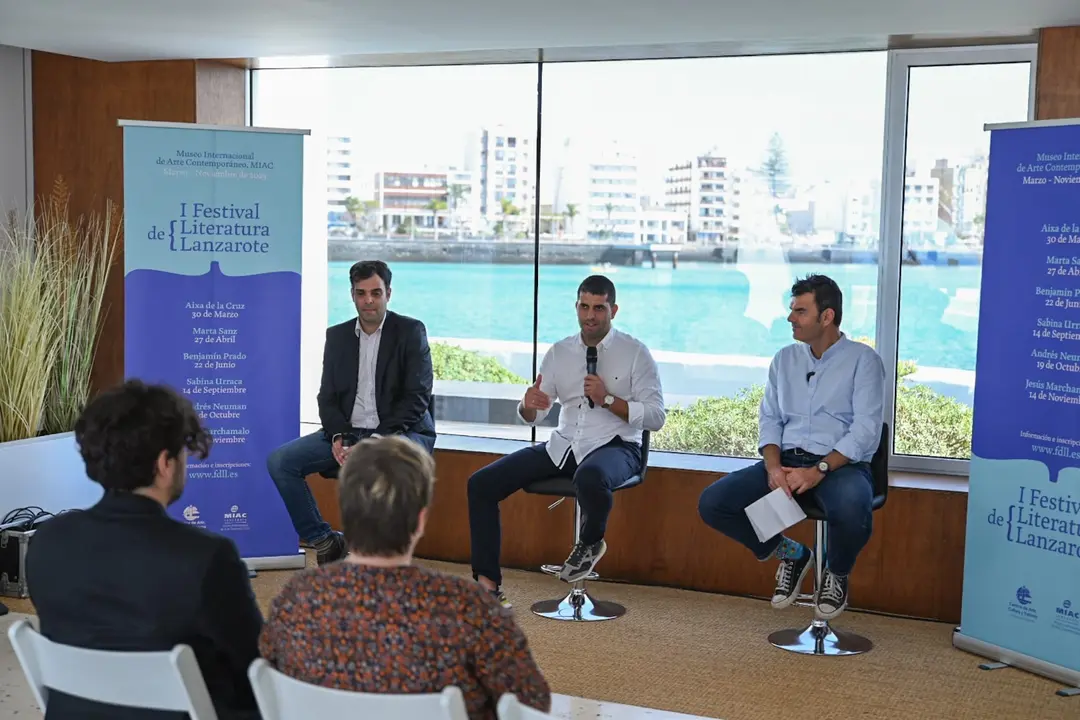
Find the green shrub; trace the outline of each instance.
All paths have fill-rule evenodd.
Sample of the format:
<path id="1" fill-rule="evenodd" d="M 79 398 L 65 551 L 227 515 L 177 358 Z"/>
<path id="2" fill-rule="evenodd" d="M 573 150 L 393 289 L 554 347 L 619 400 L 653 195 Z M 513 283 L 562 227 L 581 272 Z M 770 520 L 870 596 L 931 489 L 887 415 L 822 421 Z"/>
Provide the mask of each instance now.
<path id="1" fill-rule="evenodd" d="M 443 343 L 431 343 L 431 353 L 435 380 L 486 382 L 487 383 L 528 384 L 528 381 L 505 368 L 495 359 L 474 351 Z"/>
<path id="2" fill-rule="evenodd" d="M 652 437 L 651 444 L 654 449 L 738 457 L 755 457 L 758 453 L 758 409 L 764 393 L 764 386 L 757 385 L 741 390 L 732 397 L 709 397 L 699 399 L 687 407 L 669 408 L 664 428 Z"/>
<path id="3" fill-rule="evenodd" d="M 903 383 L 898 386 L 897 399 L 897 419 L 893 429 L 896 454 L 922 455 L 970 459 L 973 415 L 971 408 L 953 398 L 942 395 L 923 385 L 911 383 Z"/>
<path id="4" fill-rule="evenodd" d="M 731 398 L 701 398 L 689 406 L 669 409 L 665 427 L 652 438 L 652 447 L 658 450 L 704 453 L 740 457 L 756 457 L 758 453 L 758 408 L 765 389 L 761 384 L 742 390 Z M 893 429 L 896 453 L 969 459 L 971 451 L 972 410 L 962 403 L 922 385 L 902 382 L 897 391 L 897 419 Z"/>

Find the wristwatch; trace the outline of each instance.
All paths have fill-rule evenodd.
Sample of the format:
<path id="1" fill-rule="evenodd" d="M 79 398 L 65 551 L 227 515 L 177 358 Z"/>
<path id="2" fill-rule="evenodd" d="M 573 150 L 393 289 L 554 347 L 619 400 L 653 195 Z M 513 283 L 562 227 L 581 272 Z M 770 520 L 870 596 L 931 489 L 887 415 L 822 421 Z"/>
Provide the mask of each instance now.
<path id="1" fill-rule="evenodd" d="M 604 397 L 602 408 L 609 408 L 613 404 L 615 399 L 613 395 L 609 394 Z"/>
<path id="2" fill-rule="evenodd" d="M 821 460 L 816 466 L 819 471 L 824 475 L 827 475 L 830 470 L 829 464 L 825 460 Z"/>

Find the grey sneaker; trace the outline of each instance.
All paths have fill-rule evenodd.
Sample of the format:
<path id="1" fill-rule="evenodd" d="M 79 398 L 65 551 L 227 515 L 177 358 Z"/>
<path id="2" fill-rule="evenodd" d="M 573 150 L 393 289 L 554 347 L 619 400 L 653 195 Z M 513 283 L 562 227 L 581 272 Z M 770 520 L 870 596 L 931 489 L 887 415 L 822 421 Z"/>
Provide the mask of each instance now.
<path id="1" fill-rule="evenodd" d="M 559 576 L 563 581 L 571 583 L 585 579 L 593 569 L 606 552 L 606 542 L 602 540 L 589 546 L 578 542 L 572 550 L 567 560 L 563 565 Z"/>

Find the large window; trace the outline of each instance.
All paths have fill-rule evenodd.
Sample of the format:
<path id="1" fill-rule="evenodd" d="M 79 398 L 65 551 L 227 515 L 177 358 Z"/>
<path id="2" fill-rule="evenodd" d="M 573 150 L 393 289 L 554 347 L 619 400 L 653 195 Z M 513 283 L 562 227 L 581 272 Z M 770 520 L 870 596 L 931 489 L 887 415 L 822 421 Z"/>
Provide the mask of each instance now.
<path id="1" fill-rule="evenodd" d="M 647 344 L 660 368 L 669 413 L 666 427 L 652 439 L 655 449 L 743 457 L 757 456 L 757 410 L 772 355 L 793 339 L 787 319 L 791 282 L 808 273 L 827 273 L 840 283 L 846 299 L 843 327 L 851 336 L 873 341 L 876 323 L 877 269 L 887 53 L 547 64 L 544 68 L 541 208 L 551 232 L 541 236 L 539 357 L 549 343 L 577 331 L 573 292 L 582 278 L 595 272 L 608 275 L 616 285 L 619 310 L 614 324 Z"/>
<path id="2" fill-rule="evenodd" d="M 424 321 L 432 349 L 440 433 L 529 439 L 530 429 L 515 423 L 516 405 L 532 372 L 534 244 L 530 221 L 535 193 L 530 177 L 536 162 L 537 68 L 536 64 L 258 71 L 253 112 L 254 125 L 311 127 L 316 140 L 307 151 L 322 154 L 323 171 L 306 178 L 307 195 L 315 197 L 325 243 L 327 325 L 357 317 L 350 293 L 349 268 L 359 259 L 382 259 L 393 271 L 389 309 Z M 317 423 L 317 376 L 305 373 L 303 421 Z M 305 313 L 305 324 L 312 323 L 318 332 L 306 333 L 305 357 L 321 360 L 319 320 Z"/>
<path id="3" fill-rule="evenodd" d="M 757 455 L 757 410 L 770 358 L 791 339 L 787 305 L 792 281 L 813 272 L 831 275 L 844 291 L 843 331 L 879 348 L 891 376 L 887 404 L 894 426 L 893 467 L 963 472 L 969 451 L 987 147 L 984 123 L 1027 119 L 1034 46 L 724 58 L 255 71 L 252 124 L 312 128 L 305 182 L 304 422 L 318 422 L 315 400 L 324 326 L 353 318 L 347 268 L 358 259 L 381 258 L 395 271 L 390 309 L 424 320 L 433 346 L 440 434 L 543 440 L 547 435 L 516 422 L 515 406 L 549 344 L 577 331 L 574 289 L 588 274 L 606 273 L 618 287 L 616 326 L 646 342 L 660 367 L 670 419 L 653 441 L 657 451 L 742 457 Z"/>
<path id="4" fill-rule="evenodd" d="M 897 53 L 892 70 L 893 87 L 907 97 L 890 130 L 891 139 L 903 147 L 903 161 L 890 169 L 889 202 L 897 210 L 889 236 L 895 253 L 898 291 L 895 338 L 894 453 L 926 468 L 943 467 L 942 461 L 968 460 L 970 454 L 983 232 L 990 138 L 984 124 L 1023 121 L 1029 118 L 1032 54 L 1028 49 L 1004 49 Z"/>

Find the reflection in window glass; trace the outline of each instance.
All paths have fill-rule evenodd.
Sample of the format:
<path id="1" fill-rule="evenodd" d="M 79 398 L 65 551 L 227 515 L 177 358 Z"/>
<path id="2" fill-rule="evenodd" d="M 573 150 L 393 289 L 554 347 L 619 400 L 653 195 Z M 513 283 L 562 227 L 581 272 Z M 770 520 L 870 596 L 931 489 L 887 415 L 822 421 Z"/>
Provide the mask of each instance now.
<path id="1" fill-rule="evenodd" d="M 983 129 L 987 123 L 1024 121 L 1028 118 L 1030 63 L 914 67 L 910 69 L 904 185 L 896 411 L 894 451 L 901 454 L 969 459 L 980 284 L 990 134 Z"/>
<path id="2" fill-rule="evenodd" d="M 420 319 L 426 326 L 434 360 L 439 433 L 529 439 L 531 428 L 515 422 L 516 406 L 532 373 L 532 344 L 535 182 L 525 169 L 536 166 L 535 152 L 538 67 L 534 65 L 512 65 L 257 71 L 255 125 L 311 128 L 326 156 L 326 183 L 308 183 L 304 192 L 322 196 L 328 237 L 328 320 L 331 325 L 356 317 L 347 274 L 352 263 L 361 259 L 384 259 L 393 273 L 391 310 Z"/>
<path id="3" fill-rule="evenodd" d="M 669 412 L 666 428 L 652 438 L 655 449 L 750 457 L 757 455 L 757 411 L 769 363 L 776 350 L 793 341 L 787 317 L 790 286 L 797 277 L 820 272 L 834 277 L 844 292 L 843 330 L 852 337 L 873 341 L 875 332 L 886 67 L 885 52 L 828 55 L 553 64 L 545 66 L 543 92 L 538 360 L 552 343 L 577 331 L 574 294 L 580 281 L 594 272 L 608 275 L 617 287 L 617 327 L 644 341 L 659 364 Z"/>

